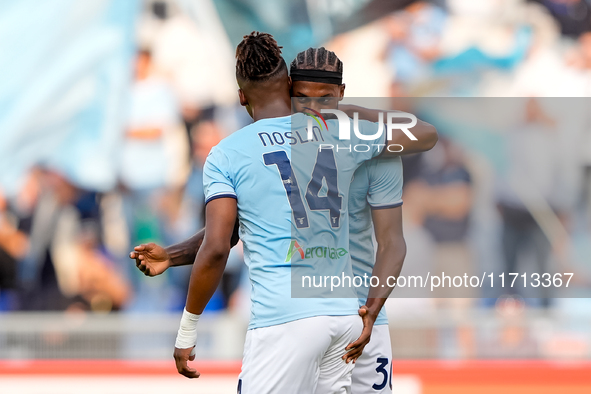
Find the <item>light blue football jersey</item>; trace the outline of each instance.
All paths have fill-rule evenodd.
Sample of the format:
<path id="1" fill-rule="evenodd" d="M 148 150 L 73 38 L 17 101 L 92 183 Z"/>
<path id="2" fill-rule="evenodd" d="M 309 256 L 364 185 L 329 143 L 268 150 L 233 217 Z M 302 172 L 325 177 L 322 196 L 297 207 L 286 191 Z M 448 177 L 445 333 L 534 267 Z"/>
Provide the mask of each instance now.
<path id="1" fill-rule="evenodd" d="M 333 295 L 329 288 L 306 288 L 295 273 L 310 275 L 352 275 L 349 247 L 349 219 L 348 210 L 349 188 L 355 171 L 364 162 L 378 155 L 384 147 L 385 136 L 376 137 L 372 140 L 361 140 L 352 131 L 350 140 L 338 140 L 338 121 L 327 120 L 328 130 L 314 127 L 314 137 L 308 141 L 306 129 L 309 117 L 303 114 L 289 116 L 259 120 L 239 130 L 223 140 L 210 152 L 204 167 L 204 186 L 206 203 L 217 198 L 232 197 L 237 199 L 240 237 L 244 244 L 244 257 L 251 285 L 251 315 L 249 329 L 269 326 L 309 317 L 327 315 L 355 315 L 358 310 L 357 292 Z M 376 123 L 360 121 L 360 129 L 364 135 L 376 135 Z M 368 146 L 355 152 L 350 146 Z"/>
<path id="2" fill-rule="evenodd" d="M 394 158 L 378 158 L 364 163 L 356 171 L 350 188 L 349 211 L 350 250 L 354 275 L 361 277 L 371 277 L 375 261 L 375 251 L 373 242 L 372 209 L 381 209 L 392 208 L 402 205 L 402 189 L 403 181 L 402 162 L 400 157 Z M 359 306 L 365 305 L 370 287 L 361 286 L 356 289 L 359 295 Z M 379 325 L 388 324 L 385 309 L 382 308 L 375 324 Z"/>

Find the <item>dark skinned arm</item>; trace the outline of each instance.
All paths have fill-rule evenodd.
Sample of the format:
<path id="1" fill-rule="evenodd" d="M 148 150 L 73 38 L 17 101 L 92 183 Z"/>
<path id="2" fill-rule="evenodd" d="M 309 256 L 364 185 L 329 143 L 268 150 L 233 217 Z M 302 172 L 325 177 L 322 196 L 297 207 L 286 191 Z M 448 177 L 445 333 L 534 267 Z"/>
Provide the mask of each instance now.
<path id="1" fill-rule="evenodd" d="M 237 215 L 237 201 L 232 198 L 219 198 L 208 203 L 206 207 L 206 220 L 205 235 L 192 269 L 185 310 L 193 314 L 200 315 L 211 298 L 220 283 L 231 247 L 231 241 L 235 226 Z M 193 348 L 179 349 L 175 347 L 174 354 L 177 369 L 179 373 L 189 378 L 199 377 L 199 373 L 195 369 L 188 367 L 188 361 L 195 358 L 190 355 Z"/>
<path id="2" fill-rule="evenodd" d="M 348 353 L 343 357 L 346 361 L 355 360 L 360 356 L 364 347 L 369 343 L 374 323 L 386 300 L 394 288 L 387 285 L 388 277 L 393 277 L 397 279 L 401 272 L 406 252 L 406 246 L 402 229 L 402 206 L 395 208 L 372 210 L 372 217 L 377 244 L 376 262 L 371 275 L 379 278 L 379 283 L 386 286 L 370 287 L 368 298 L 365 305 L 360 308 L 359 313 L 363 321 L 363 329 L 359 338 L 347 346 Z"/>
<path id="3" fill-rule="evenodd" d="M 417 124 L 409 130 L 417 139 L 416 141 L 409 138 L 406 134 L 399 130 L 392 133 L 392 139 L 388 141 L 388 144 L 395 144 L 403 146 L 403 151 L 399 152 L 390 152 L 384 149 L 384 155 L 396 156 L 423 152 L 432 149 L 438 140 L 436 128 L 432 125 L 417 118 Z M 381 110 L 370 109 L 354 105 L 340 105 L 339 108 L 346 113 L 349 117 L 353 118 L 354 111 L 358 113 L 359 119 L 375 122 L 379 122 L 379 113 L 385 113 Z M 405 117 L 401 117 L 399 123 L 406 123 L 410 120 Z M 401 111 L 390 110 L 386 112 L 399 112 Z M 396 122 L 396 117 L 393 121 Z M 383 119 L 384 123 L 387 120 Z"/>
<path id="4" fill-rule="evenodd" d="M 143 244 L 136 246 L 130 254 L 130 258 L 135 260 L 137 268 L 147 276 L 156 276 L 161 274 L 170 267 L 189 265 L 194 263 L 196 256 L 205 236 L 205 228 L 204 228 L 186 240 L 168 247 L 164 248 L 154 243 Z M 231 241 L 231 247 L 235 246 L 239 240 L 238 232 L 239 224 L 237 219 Z"/>

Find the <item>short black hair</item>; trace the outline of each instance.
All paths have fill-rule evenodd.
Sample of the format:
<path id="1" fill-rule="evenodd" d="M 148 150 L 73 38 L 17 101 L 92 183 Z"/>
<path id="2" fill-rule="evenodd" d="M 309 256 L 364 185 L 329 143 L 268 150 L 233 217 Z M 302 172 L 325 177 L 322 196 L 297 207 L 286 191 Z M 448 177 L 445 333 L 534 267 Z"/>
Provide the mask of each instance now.
<path id="1" fill-rule="evenodd" d="M 338 58 L 334 52 L 328 50 L 323 47 L 318 48 L 310 48 L 297 54 L 295 58 L 290 65 L 290 72 L 297 70 L 315 70 L 339 72 L 343 72 L 343 62 Z"/>
<path id="2" fill-rule="evenodd" d="M 287 66 L 281 54 L 281 48 L 271 34 L 257 32 L 253 31 L 250 35 L 245 35 L 236 50 L 236 77 L 241 80 L 263 82 L 268 80 L 278 75 L 283 71 L 287 72 Z"/>

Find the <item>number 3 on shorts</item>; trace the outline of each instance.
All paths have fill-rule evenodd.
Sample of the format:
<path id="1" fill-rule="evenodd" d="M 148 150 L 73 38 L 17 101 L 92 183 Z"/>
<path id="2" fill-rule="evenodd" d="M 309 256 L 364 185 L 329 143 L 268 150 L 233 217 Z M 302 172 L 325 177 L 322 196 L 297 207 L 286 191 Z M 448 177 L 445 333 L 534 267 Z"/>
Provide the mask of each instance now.
<path id="1" fill-rule="evenodd" d="M 388 366 L 389 362 L 388 358 L 382 357 L 378 357 L 377 359 L 377 363 L 378 365 L 376 369 L 376 372 L 383 375 L 383 381 L 379 384 L 373 384 L 372 388 L 375 390 L 380 390 L 384 389 L 389 380 L 390 388 L 392 388 L 391 377 L 391 372 L 390 375 L 390 380 L 388 378 L 388 372 L 390 372 L 386 369 Z"/>

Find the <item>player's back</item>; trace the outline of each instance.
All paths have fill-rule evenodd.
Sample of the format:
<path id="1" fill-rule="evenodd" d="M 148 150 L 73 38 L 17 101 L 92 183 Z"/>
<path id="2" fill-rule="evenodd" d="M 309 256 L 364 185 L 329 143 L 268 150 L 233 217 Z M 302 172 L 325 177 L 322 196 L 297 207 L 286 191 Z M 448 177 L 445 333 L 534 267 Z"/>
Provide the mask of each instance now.
<path id="1" fill-rule="evenodd" d="M 338 143 L 338 129 L 336 121 L 328 121 L 328 131 L 314 127 L 314 136 L 308 140 L 306 129 L 308 117 L 302 114 L 260 120 L 230 135 L 211 151 L 204 170 L 206 201 L 222 197 L 237 197 L 240 235 L 244 243 L 244 254 L 252 286 L 251 328 L 264 327 L 312 316 L 357 314 L 357 301 L 352 298 L 305 298 L 309 296 L 318 297 L 317 289 L 303 289 L 299 294 L 292 294 L 294 270 L 314 274 L 339 275 L 352 273 L 348 251 L 348 219 L 347 212 L 348 190 L 353 173 L 362 162 L 376 155 L 375 151 L 363 154 L 352 152 L 335 152 L 331 149 L 320 147 Z"/>

